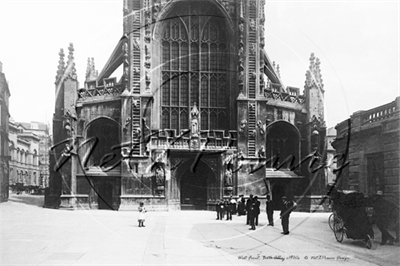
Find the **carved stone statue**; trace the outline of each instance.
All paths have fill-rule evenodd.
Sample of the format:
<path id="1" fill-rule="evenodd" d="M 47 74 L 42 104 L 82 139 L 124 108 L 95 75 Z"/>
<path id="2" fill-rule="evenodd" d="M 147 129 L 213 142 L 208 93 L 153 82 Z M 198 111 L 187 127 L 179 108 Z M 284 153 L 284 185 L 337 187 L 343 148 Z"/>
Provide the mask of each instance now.
<path id="1" fill-rule="evenodd" d="M 229 187 L 233 186 L 232 185 L 232 170 L 230 169 L 226 169 L 224 177 L 224 186 Z"/>
<path id="2" fill-rule="evenodd" d="M 164 186 L 164 172 L 161 166 L 157 166 L 157 168 L 155 170 L 156 185 L 159 186 Z"/>
<path id="3" fill-rule="evenodd" d="M 198 120 L 199 111 L 198 111 L 196 102 L 195 102 L 191 111 L 191 136 L 198 136 L 199 131 Z"/>

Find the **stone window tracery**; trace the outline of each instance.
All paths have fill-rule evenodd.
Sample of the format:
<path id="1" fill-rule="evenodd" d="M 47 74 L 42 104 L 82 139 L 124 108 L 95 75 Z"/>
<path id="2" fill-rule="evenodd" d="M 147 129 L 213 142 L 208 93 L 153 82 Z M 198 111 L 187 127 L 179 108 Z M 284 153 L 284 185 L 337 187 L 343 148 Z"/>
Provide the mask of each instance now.
<path id="1" fill-rule="evenodd" d="M 161 129 L 174 129 L 178 132 L 188 129 L 190 116 L 188 114 L 195 104 L 199 107 L 200 130 L 226 129 L 227 106 L 228 102 L 226 95 L 227 90 L 228 70 L 226 63 L 228 63 L 227 42 L 224 18 L 220 15 L 211 15 L 210 10 L 214 7 L 198 3 L 194 3 L 189 9 L 177 6 L 176 10 L 164 21 L 161 46 L 162 74 L 161 105 Z"/>

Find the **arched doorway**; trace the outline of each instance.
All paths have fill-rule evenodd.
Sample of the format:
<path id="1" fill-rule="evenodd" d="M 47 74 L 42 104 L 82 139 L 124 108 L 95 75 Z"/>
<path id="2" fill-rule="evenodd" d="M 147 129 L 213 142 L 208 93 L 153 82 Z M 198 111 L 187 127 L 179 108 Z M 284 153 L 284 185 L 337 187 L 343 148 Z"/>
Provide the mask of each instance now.
<path id="1" fill-rule="evenodd" d="M 272 185 L 272 194 L 273 206 L 274 210 L 280 210 L 281 208 L 282 202 L 282 198 L 283 196 L 287 196 L 286 193 L 286 185 L 281 183 L 277 183 Z"/>
<path id="2" fill-rule="evenodd" d="M 101 209 L 113 210 L 113 185 L 109 182 L 105 182 L 107 183 L 100 183 L 98 187 L 98 208 Z"/>
<path id="3" fill-rule="evenodd" d="M 187 162 L 180 166 L 178 180 L 178 184 L 180 195 L 181 210 L 203 210 L 207 209 L 207 199 L 212 196 L 212 187 L 215 182 L 215 177 L 213 172 L 207 164 L 201 161 L 193 168 L 193 160 Z"/>

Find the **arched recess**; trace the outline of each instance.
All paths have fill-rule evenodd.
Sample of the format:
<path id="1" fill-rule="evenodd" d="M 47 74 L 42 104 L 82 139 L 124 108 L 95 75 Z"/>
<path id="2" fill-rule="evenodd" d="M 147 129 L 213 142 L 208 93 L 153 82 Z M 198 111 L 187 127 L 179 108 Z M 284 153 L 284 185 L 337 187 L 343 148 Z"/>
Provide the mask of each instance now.
<path id="1" fill-rule="evenodd" d="M 216 177 L 213 171 L 208 164 L 201 160 L 195 162 L 195 160 L 187 160 L 179 166 L 175 173 L 176 183 L 176 188 L 177 195 L 177 199 L 179 199 L 181 204 L 181 209 L 189 209 L 202 210 L 207 209 L 207 201 L 210 199 L 217 199 L 219 190 L 219 185 L 216 179 Z"/>
<path id="2" fill-rule="evenodd" d="M 296 162 L 300 161 L 301 143 L 301 135 L 299 131 L 295 126 L 288 122 L 283 120 L 279 120 L 274 122 L 267 126 L 266 131 L 266 153 L 267 159 L 275 158 L 279 158 L 279 163 L 283 163 L 286 159 L 294 157 Z M 276 160 L 274 159 L 271 160 L 271 165 L 267 165 L 267 167 L 273 167 L 272 163 Z M 285 167 L 289 166 L 288 162 Z"/>
<path id="3" fill-rule="evenodd" d="M 96 166 L 104 168 L 111 167 L 119 162 L 121 158 L 120 135 L 120 125 L 115 121 L 109 118 L 105 117 L 100 117 L 90 122 L 87 126 L 85 130 L 86 145 L 84 145 L 86 148 L 86 156 L 90 156 L 88 162 L 88 166 Z"/>
<path id="4" fill-rule="evenodd" d="M 155 71 L 160 79 L 155 81 L 156 87 L 161 89 L 155 92 L 156 107 L 160 111 L 155 113 L 160 116 L 155 119 L 160 122 L 160 129 L 174 129 L 178 132 L 189 128 L 190 122 L 190 112 L 195 104 L 199 110 L 199 126 L 201 130 L 228 129 L 231 121 L 235 121 L 235 114 L 231 114 L 231 110 L 235 110 L 233 106 L 233 97 L 225 97 L 229 95 L 234 95 L 230 90 L 236 71 L 235 67 L 231 67 L 235 53 L 233 24 L 228 14 L 217 2 L 205 0 L 207 1 L 174 1 L 167 5 L 158 17 L 154 32 L 154 47 L 156 55 L 154 65 L 159 66 Z"/>

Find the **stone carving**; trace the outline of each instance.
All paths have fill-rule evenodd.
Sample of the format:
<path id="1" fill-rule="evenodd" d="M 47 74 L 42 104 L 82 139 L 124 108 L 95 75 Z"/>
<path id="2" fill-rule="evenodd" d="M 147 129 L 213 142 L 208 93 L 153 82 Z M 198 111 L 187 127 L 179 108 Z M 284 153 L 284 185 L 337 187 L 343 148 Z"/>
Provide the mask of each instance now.
<path id="1" fill-rule="evenodd" d="M 161 165 L 157 165 L 155 169 L 155 177 L 156 185 L 159 186 L 164 186 L 165 182 L 165 172 L 162 166 Z"/>
<path id="2" fill-rule="evenodd" d="M 127 117 L 125 121 L 125 123 L 123 129 L 123 130 L 125 134 L 128 130 L 129 124 L 130 126 L 131 118 L 129 117 Z"/>
<path id="3" fill-rule="evenodd" d="M 258 151 L 258 157 L 261 158 L 265 158 L 266 156 L 264 145 L 263 147 L 262 145 Z"/>
<path id="4" fill-rule="evenodd" d="M 190 148 L 193 149 L 198 149 L 199 147 L 199 143 L 198 138 L 194 138 L 190 139 Z"/>
<path id="5" fill-rule="evenodd" d="M 240 123 L 239 132 L 240 134 L 244 134 L 246 129 L 247 124 L 247 120 L 246 119 L 242 119 Z"/>
<path id="6" fill-rule="evenodd" d="M 255 111 L 255 104 L 254 103 L 250 103 L 249 105 L 250 111 Z"/>
<path id="7" fill-rule="evenodd" d="M 259 120 L 257 124 L 258 129 L 259 127 L 260 135 L 264 135 L 265 133 L 265 128 L 264 130 L 265 126 L 265 125 L 262 124 L 261 120 Z"/>
<path id="8" fill-rule="evenodd" d="M 256 135 L 256 130 L 254 129 L 252 130 L 250 130 L 249 133 L 249 137 L 250 137 L 254 138 Z"/>
<path id="9" fill-rule="evenodd" d="M 249 21 L 249 25 L 252 30 L 255 30 L 256 27 L 256 23 L 254 19 L 250 19 Z"/>
<path id="10" fill-rule="evenodd" d="M 196 102 L 195 102 L 192 109 L 190 115 L 191 113 L 191 136 L 193 137 L 197 137 L 199 132 L 198 118 L 199 114 L 199 109 L 198 111 L 197 106 Z"/>
<path id="11" fill-rule="evenodd" d="M 140 48 L 140 39 L 138 38 L 134 38 L 136 39 L 132 39 L 132 44 L 133 48 L 137 49 L 138 51 Z"/>
<path id="12" fill-rule="evenodd" d="M 256 47 L 257 47 L 255 43 L 251 43 L 249 49 L 250 54 L 255 54 L 256 52 Z"/>
<path id="13" fill-rule="evenodd" d="M 148 69 L 150 69 L 151 65 L 150 61 L 151 57 L 149 48 L 146 44 L 145 49 L 145 67 Z"/>
<path id="14" fill-rule="evenodd" d="M 232 170 L 228 168 L 229 169 L 226 169 L 224 177 L 224 186 L 228 187 L 232 187 L 233 184 L 232 179 Z"/>
<path id="15" fill-rule="evenodd" d="M 133 128 L 132 133 L 134 139 L 136 139 L 140 137 L 141 131 L 140 127 L 135 127 L 137 128 Z"/>

